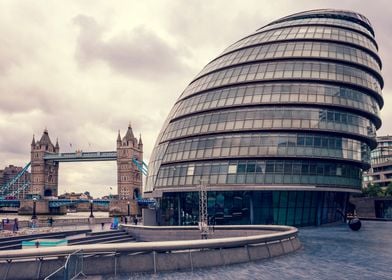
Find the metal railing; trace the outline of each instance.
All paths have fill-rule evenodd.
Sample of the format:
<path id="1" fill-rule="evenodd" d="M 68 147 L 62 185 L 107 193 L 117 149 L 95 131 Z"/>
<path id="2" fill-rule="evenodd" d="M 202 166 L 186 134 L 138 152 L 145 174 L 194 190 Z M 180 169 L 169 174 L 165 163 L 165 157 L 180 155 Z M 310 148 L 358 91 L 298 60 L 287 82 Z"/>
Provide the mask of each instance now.
<path id="1" fill-rule="evenodd" d="M 13 250 L 5 251 L 0 251 L 0 262 L 3 260 L 11 260 L 20 258 L 35 257 L 45 257 L 59 255 L 67 255 L 72 253 L 76 250 L 82 250 L 84 254 L 94 254 L 102 252 L 129 253 L 160 251 L 168 251 L 194 249 L 217 248 L 229 248 L 247 245 L 274 241 L 292 237 L 297 235 L 298 229 L 290 226 L 242 225 L 234 225 L 230 226 L 216 226 L 214 230 L 235 230 L 233 229 L 242 230 L 250 229 L 255 230 L 269 230 L 275 232 L 269 233 L 260 232 L 260 234 L 254 233 L 248 236 L 235 237 L 217 238 L 205 240 L 188 240 L 166 241 L 139 242 L 133 243 L 103 244 L 80 245 L 70 246 L 52 247 L 36 249 Z M 178 228 L 176 229 L 198 230 L 197 226 L 176 226 L 178 227 L 163 226 L 158 227 L 148 226 L 138 227 L 143 228 L 147 228 L 159 231 L 160 230 Z M 124 229 L 128 226 L 122 225 Z"/>
<path id="2" fill-rule="evenodd" d="M 30 263 L 39 260 L 37 271 L 39 277 L 42 265 L 56 259 L 66 258 L 65 264 L 45 278 L 49 280 L 60 279 L 74 279 L 80 275 L 93 275 L 101 273 L 101 275 L 112 274 L 116 275 L 124 272 L 124 258 L 129 262 L 133 255 L 136 259 L 139 256 L 151 255 L 150 264 L 151 268 L 150 272 L 156 273 L 160 270 L 157 258 L 163 254 L 186 254 L 190 260 L 190 269 L 198 267 L 194 262 L 196 258 L 200 258 L 199 254 L 194 255 L 194 252 L 212 252 L 217 251 L 221 252 L 235 248 L 244 248 L 249 252 L 249 248 L 261 246 L 272 246 L 276 243 L 281 248 L 282 242 L 296 240 L 298 231 L 296 228 L 288 226 L 278 226 L 251 225 L 247 226 L 216 226 L 215 230 L 219 231 L 226 230 L 228 236 L 230 236 L 232 231 L 241 231 L 243 235 L 235 237 L 224 237 L 209 239 L 139 242 L 134 243 L 98 244 L 85 245 L 65 246 L 4 251 L 0 252 L 0 265 L 3 264 L 9 267 L 13 264 L 20 265 L 20 261 Z M 163 227 L 158 227 L 138 226 L 142 228 L 155 231 L 168 230 L 182 230 L 199 232 L 196 226 Z M 3 279 L 19 279 L 16 277 L 8 278 L 6 274 Z M 252 259 L 248 253 L 250 261 Z"/>
<path id="3" fill-rule="evenodd" d="M 78 276 L 83 275 L 83 255 L 82 250 L 77 250 L 67 256 L 65 264 L 52 273 L 43 279 L 46 280 L 55 280 L 59 279 L 64 280 L 69 280 L 76 279 Z"/>

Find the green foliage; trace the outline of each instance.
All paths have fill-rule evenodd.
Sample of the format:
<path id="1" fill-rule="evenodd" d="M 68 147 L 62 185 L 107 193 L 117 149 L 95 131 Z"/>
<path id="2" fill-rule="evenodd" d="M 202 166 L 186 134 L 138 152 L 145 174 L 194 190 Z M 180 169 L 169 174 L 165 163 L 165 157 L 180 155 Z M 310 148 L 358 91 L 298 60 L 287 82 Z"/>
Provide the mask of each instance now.
<path id="1" fill-rule="evenodd" d="M 366 188 L 362 188 L 362 192 L 364 196 L 371 197 L 383 197 L 384 195 L 384 193 L 381 187 L 377 184 L 370 184 L 372 183 L 368 184 Z"/>
<path id="2" fill-rule="evenodd" d="M 367 197 L 377 197 L 392 196 L 392 183 L 389 184 L 385 189 L 381 188 L 378 184 L 373 184 L 369 183 L 366 188 L 362 188 L 362 194 Z"/>
<path id="3" fill-rule="evenodd" d="M 392 183 L 390 183 L 384 191 L 385 196 L 392 196 Z"/>

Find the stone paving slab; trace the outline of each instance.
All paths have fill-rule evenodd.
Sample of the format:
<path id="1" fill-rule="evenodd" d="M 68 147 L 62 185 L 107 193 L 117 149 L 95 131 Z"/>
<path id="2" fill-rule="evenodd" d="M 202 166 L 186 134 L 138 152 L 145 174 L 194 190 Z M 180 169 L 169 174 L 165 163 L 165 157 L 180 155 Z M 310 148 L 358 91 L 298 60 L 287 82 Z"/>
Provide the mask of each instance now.
<path id="1" fill-rule="evenodd" d="M 300 228 L 299 237 L 303 247 L 295 253 L 257 262 L 219 267 L 208 269 L 199 269 L 194 271 L 167 273 L 160 273 L 156 275 L 144 274 L 119 277 L 115 279 L 185 279 L 189 280 L 196 279 L 231 279 L 235 280 L 246 279 L 281 279 L 285 280 L 300 279 L 344 279 L 357 280 L 392 279 L 392 222 L 384 222 L 364 221 L 361 231 L 353 232 L 344 224 L 332 226 Z"/>

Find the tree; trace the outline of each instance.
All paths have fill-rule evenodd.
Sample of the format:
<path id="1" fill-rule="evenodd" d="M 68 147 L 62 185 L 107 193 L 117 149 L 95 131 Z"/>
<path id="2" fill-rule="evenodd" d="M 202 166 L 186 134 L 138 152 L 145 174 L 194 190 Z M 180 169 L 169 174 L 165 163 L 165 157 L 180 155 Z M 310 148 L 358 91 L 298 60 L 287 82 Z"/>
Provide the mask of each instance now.
<path id="1" fill-rule="evenodd" d="M 370 197 L 379 197 L 384 196 L 384 194 L 382 188 L 377 184 L 373 184 L 369 183 L 366 188 L 362 188 L 362 192 L 365 196 Z"/>
<path id="2" fill-rule="evenodd" d="M 392 182 L 391 182 L 384 191 L 385 196 L 392 196 Z"/>

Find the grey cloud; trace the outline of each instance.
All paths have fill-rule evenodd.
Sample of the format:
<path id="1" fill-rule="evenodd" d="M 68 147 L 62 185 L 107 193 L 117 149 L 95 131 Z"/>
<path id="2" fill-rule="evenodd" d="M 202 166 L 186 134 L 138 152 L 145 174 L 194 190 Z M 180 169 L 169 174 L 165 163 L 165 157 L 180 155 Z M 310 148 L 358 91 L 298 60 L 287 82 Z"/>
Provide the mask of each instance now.
<path id="1" fill-rule="evenodd" d="M 17 155 L 24 155 L 29 158 L 29 152 L 30 144 L 31 142 L 24 143 L 24 142 L 27 138 L 32 139 L 32 135 L 27 135 L 29 134 L 25 131 L 20 130 L 20 129 L 16 127 L 14 128 L 8 128 L 8 133 L 5 133 L 1 135 L 0 140 L 0 144 L 1 150 L 10 154 Z M 2 168 L 0 165 L 0 169 Z"/>
<path id="2" fill-rule="evenodd" d="M 48 113 L 55 113 L 57 109 L 62 107 L 65 102 L 63 97 L 64 95 L 59 92 L 55 92 L 56 90 L 49 91 L 48 89 L 43 88 L 39 86 L 24 86 L 8 87 L 4 85 L 0 85 L 0 91 L 6 93 L 2 95 L 2 98 L 0 104 L 0 111 L 16 113 L 17 112 L 25 112 L 33 110 L 39 110 Z"/>
<path id="3" fill-rule="evenodd" d="M 18 59 L 15 59 L 17 58 L 5 54 L 1 48 L 0 51 L 0 75 L 2 75 L 6 74 L 11 67 L 18 64 Z"/>
<path id="4" fill-rule="evenodd" d="M 61 163 L 59 173 L 59 192 L 62 193 L 66 191 L 83 192 L 87 190 L 95 197 L 104 195 L 110 192 L 115 193 L 117 192 L 116 171 L 116 162 L 101 162 L 97 163 L 93 162 L 94 163 Z M 108 188 L 110 187 L 114 188 L 111 190 Z"/>
<path id="5" fill-rule="evenodd" d="M 119 35 L 106 40 L 102 39 L 104 31 L 92 17 L 88 17 L 83 15 L 79 15 L 73 20 L 80 28 L 76 53 L 79 63 L 83 66 L 87 66 L 96 61 L 101 61 L 106 63 L 114 70 L 122 74 L 129 75 L 133 75 L 139 78 L 160 78 L 180 73 L 185 73 L 189 72 L 188 66 L 182 61 L 183 50 L 180 48 L 175 48 L 171 46 L 153 32 L 143 27 L 139 27 L 134 29 L 128 33 Z"/>

